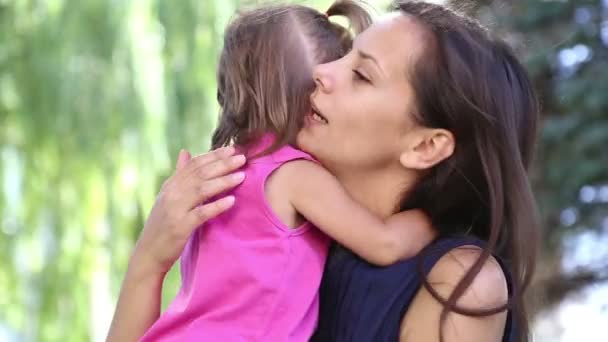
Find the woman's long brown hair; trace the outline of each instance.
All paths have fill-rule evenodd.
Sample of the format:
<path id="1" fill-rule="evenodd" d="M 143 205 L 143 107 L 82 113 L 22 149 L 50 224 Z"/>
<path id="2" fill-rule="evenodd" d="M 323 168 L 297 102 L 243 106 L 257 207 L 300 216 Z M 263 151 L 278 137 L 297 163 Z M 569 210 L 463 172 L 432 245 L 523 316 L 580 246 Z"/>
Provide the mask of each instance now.
<path id="1" fill-rule="evenodd" d="M 525 70 L 512 51 L 504 42 L 493 37 L 478 23 L 440 5 L 414 1 L 398 1 L 394 8 L 413 18 L 431 33 L 433 38 L 427 44 L 424 54 L 415 65 L 409 76 L 416 94 L 417 104 L 417 119 L 423 126 L 447 129 L 455 135 L 456 143 L 455 153 L 428 173 L 403 202 L 400 209 L 421 208 L 427 212 L 442 236 L 472 234 L 486 241 L 480 256 L 447 298 L 442 298 L 425 279 L 424 286 L 444 307 L 440 320 L 440 337 L 443 342 L 443 326 L 449 312 L 472 316 L 487 316 L 510 309 L 516 328 L 515 341 L 529 341 L 529 329 L 522 294 L 529 284 L 534 270 L 539 233 L 535 202 L 527 174 L 536 141 L 539 106 L 530 80 Z M 509 302 L 500 307 L 475 310 L 462 308 L 456 304 L 493 253 L 503 259 L 512 278 Z"/>

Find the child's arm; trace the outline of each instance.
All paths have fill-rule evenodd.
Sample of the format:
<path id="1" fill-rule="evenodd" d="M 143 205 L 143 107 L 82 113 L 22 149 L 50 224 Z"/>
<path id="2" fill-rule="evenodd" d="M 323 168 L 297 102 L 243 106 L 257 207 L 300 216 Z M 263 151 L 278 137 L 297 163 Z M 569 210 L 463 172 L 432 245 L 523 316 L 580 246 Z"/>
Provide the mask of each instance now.
<path id="1" fill-rule="evenodd" d="M 287 190 L 290 202 L 299 213 L 328 235 L 369 262 L 382 266 L 386 266 L 415 255 L 433 238 L 433 234 L 428 217 L 420 210 L 411 210 L 394 215 L 384 222 L 350 197 L 335 177 L 322 167 L 309 161 L 300 160 L 288 163 L 281 167 L 284 176 L 283 189 Z"/>

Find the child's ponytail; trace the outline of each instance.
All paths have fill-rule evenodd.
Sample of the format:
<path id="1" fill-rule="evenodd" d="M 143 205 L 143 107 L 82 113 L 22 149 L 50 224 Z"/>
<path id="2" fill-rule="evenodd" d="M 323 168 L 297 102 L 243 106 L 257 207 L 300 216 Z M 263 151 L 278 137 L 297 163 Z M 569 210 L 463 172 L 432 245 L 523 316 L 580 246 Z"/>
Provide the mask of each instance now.
<path id="1" fill-rule="evenodd" d="M 372 23 L 372 18 L 366 9 L 361 5 L 361 1 L 347 0 L 336 0 L 329 8 L 326 12 L 327 17 L 340 16 L 347 19 L 350 27 L 348 28 L 333 22 L 331 22 L 333 31 L 337 34 L 344 50 L 349 51 L 352 45 L 352 40 L 353 34 L 356 35 L 368 28 Z"/>

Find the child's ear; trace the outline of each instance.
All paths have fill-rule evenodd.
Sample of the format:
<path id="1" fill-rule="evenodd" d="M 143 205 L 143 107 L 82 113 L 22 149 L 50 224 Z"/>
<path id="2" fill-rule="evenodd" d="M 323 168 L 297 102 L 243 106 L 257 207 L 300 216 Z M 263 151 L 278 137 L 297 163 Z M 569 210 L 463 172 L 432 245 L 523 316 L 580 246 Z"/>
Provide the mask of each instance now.
<path id="1" fill-rule="evenodd" d="M 453 134 L 449 131 L 444 129 L 418 128 L 415 132 L 411 132 L 408 136 L 404 150 L 400 156 L 400 162 L 404 167 L 409 169 L 426 170 L 436 165 L 442 161 L 448 158 L 454 153 L 455 145 L 455 139 Z"/>

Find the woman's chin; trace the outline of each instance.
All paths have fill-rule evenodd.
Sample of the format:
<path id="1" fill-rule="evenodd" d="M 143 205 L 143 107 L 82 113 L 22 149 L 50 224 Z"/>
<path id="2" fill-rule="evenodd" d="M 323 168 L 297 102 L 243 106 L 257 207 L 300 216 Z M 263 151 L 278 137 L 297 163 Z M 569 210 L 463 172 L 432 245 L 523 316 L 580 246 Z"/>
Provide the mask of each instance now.
<path id="1" fill-rule="evenodd" d="M 313 131 L 310 126 L 304 126 L 299 132 L 296 138 L 297 147 L 301 150 L 315 157 L 315 146 L 318 141 L 315 142 L 315 136 Z"/>

